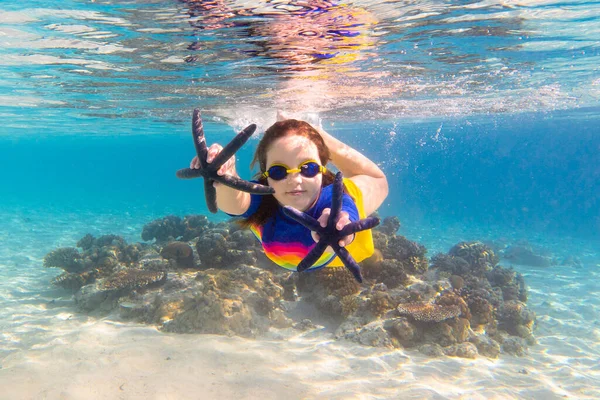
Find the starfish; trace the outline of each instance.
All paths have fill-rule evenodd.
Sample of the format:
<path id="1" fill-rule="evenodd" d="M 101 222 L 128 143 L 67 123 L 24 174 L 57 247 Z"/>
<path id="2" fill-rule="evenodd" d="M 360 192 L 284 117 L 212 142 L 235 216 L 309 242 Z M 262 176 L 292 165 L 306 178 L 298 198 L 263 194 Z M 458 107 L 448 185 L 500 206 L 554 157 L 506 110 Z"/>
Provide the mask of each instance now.
<path id="1" fill-rule="evenodd" d="M 289 206 L 283 208 L 284 213 L 288 216 L 309 229 L 316 232 L 320 238 L 315 246 L 300 263 L 297 267 L 297 271 L 302 272 L 311 267 L 320 257 L 328 246 L 331 246 L 335 253 L 341 260 L 347 269 L 351 272 L 358 282 L 362 283 L 362 277 L 359 265 L 345 248 L 339 245 L 339 241 L 345 237 L 352 234 L 375 227 L 379 224 L 379 218 L 373 217 L 369 217 L 349 224 L 340 230 L 335 227 L 341 210 L 343 193 L 343 177 L 341 172 L 338 172 L 335 178 L 332 196 L 331 212 L 326 227 L 322 227 L 318 221 L 309 215 Z"/>
<path id="2" fill-rule="evenodd" d="M 192 133 L 196 152 L 201 164 L 200 169 L 194 169 L 186 168 L 178 170 L 176 174 L 178 178 L 185 179 L 190 179 L 200 177 L 204 177 L 204 182 L 205 196 L 208 208 L 212 213 L 216 213 L 218 209 L 216 202 L 216 190 L 213 185 L 215 181 L 238 190 L 255 194 L 270 194 L 274 193 L 274 189 L 270 187 L 247 181 L 231 175 L 218 175 L 217 172 L 222 165 L 241 148 L 254 132 L 256 129 L 256 124 L 251 124 L 239 133 L 223 149 L 214 159 L 212 163 L 207 163 L 207 149 L 202 120 L 199 109 L 195 109 L 193 113 L 192 124 Z"/>

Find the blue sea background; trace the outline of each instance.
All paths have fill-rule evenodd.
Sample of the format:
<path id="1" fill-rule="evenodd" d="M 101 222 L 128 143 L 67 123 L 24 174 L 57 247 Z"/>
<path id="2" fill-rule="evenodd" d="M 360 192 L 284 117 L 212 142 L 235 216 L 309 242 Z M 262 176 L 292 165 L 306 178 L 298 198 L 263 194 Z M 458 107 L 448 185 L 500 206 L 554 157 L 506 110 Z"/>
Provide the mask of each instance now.
<path id="1" fill-rule="evenodd" d="M 327 131 L 377 162 L 389 178 L 390 194 L 379 211 L 381 216 L 397 216 L 403 225 L 398 233 L 427 246 L 429 257 L 463 240 L 481 240 L 499 244 L 528 246 L 553 260 L 552 268 L 511 265 L 524 275 L 530 289 L 529 305 L 538 315 L 538 344 L 526 358 L 506 362 L 512 373 L 519 364 L 537 373 L 519 377 L 520 387 L 504 370 L 494 383 L 501 386 L 482 395 L 516 398 L 530 384 L 529 398 L 595 397 L 600 394 L 597 361 L 600 354 L 600 309 L 598 275 L 600 253 L 600 2 L 519 2 L 451 1 L 397 2 L 369 1 L 346 4 L 375 16 L 377 23 L 363 21 L 350 28 L 358 31 L 355 42 L 331 42 L 317 51 L 332 55 L 331 61 L 311 58 L 317 50 L 292 47 L 293 53 L 305 57 L 290 57 L 285 46 L 269 44 L 278 34 L 267 30 L 279 16 L 297 17 L 300 2 L 271 0 L 254 6 L 228 1 L 228 11 L 208 7 L 193 12 L 192 2 L 172 0 L 128 1 L 38 0 L 23 2 L 0 0 L 0 230 L 0 366 L 0 382 L 9 382 L 18 360 L 59 337 L 49 303 L 74 316 L 72 298 L 48 282 L 60 272 L 43 268 L 43 256 L 59 246 L 73 246 L 85 233 L 122 235 L 129 241 L 141 241 L 142 225 L 167 215 L 208 214 L 201 182 L 178 180 L 174 171 L 187 166 L 194 155 L 191 134 L 192 109 L 202 109 L 208 141 L 226 143 L 248 123 L 258 123 L 259 131 L 238 154 L 237 170 L 244 179 L 253 177 L 249 165 L 260 133 L 274 121 L 277 109 L 320 123 Z M 430 388 L 409 392 L 418 397 L 473 395 L 457 389 Z M 89 320 L 80 315 L 73 319 L 76 330 Z M 215 221 L 227 219 L 221 212 L 209 217 Z M 369 375 L 364 379 L 376 385 L 378 377 Z"/>
<path id="2" fill-rule="evenodd" d="M 330 131 L 381 164 L 390 181 L 390 195 L 380 211 L 383 216 L 396 215 L 409 227 L 422 223 L 439 225 L 460 224 L 488 229 L 505 229 L 594 240 L 600 235 L 600 136 L 598 132 L 598 109 L 451 118 L 433 122 L 426 121 L 397 123 L 361 121 L 339 124 Z M 171 124 L 141 118 L 125 122 L 100 119 L 83 123 L 66 122 L 73 130 L 66 132 L 57 128 L 56 132 L 35 126 L 18 129 L 2 126 L 2 155 L 0 162 L 3 183 L 0 193 L 4 207 L 43 208 L 95 211 L 112 213 L 137 212 L 152 218 L 173 213 L 179 215 L 207 213 L 200 181 L 183 181 L 175 178 L 174 171 L 185 167 L 195 154 L 191 141 L 189 120 Z M 225 143 L 236 134 L 232 127 L 208 123 L 206 129 L 213 141 Z M 252 140 L 238 155 L 238 169 L 244 178 L 251 179 L 250 164 L 255 144 Z M 90 126 L 103 132 L 89 133 Z M 30 111 L 22 110 L 25 118 Z"/>

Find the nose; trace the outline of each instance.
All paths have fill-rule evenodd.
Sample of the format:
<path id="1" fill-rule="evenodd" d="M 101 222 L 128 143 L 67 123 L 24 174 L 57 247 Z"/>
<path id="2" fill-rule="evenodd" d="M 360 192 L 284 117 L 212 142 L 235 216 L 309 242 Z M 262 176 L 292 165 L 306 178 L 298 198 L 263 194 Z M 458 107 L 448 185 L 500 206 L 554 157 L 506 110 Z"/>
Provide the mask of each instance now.
<path id="1" fill-rule="evenodd" d="M 288 183 L 296 184 L 297 183 L 302 182 L 302 177 L 300 173 L 301 172 L 292 172 L 294 173 L 289 173 L 286 178 Z"/>

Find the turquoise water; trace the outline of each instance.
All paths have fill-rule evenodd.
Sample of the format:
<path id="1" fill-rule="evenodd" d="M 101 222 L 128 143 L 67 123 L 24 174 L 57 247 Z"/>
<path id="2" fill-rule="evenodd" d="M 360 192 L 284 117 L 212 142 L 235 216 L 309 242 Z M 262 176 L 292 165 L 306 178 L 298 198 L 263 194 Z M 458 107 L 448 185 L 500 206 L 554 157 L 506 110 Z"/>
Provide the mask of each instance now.
<path id="1" fill-rule="evenodd" d="M 516 264 L 531 289 L 531 306 L 538 316 L 538 343 L 526 358 L 499 365 L 499 388 L 481 392 L 488 397 L 518 397 L 521 389 L 528 398 L 597 397 L 600 383 L 597 361 L 600 353 L 598 265 L 600 257 L 600 3 L 591 1 L 441 1 L 401 2 L 369 0 L 348 3 L 276 1 L 200 2 L 170 0 L 88 1 L 4 1 L 0 2 L 0 306 L 0 364 L 0 382 L 6 382 L 31 350 L 51 348 L 63 334 L 62 316 L 75 314 L 69 296 L 48 284 L 57 271 L 41 268 L 44 255 L 58 246 L 71 246 L 86 233 L 121 235 L 130 241 L 140 241 L 143 224 L 166 215 L 208 214 L 200 182 L 176 180 L 175 171 L 186 166 L 194 154 L 189 130 L 192 108 L 202 109 L 209 141 L 224 143 L 248 123 L 257 123 L 261 131 L 274 122 L 278 108 L 315 123 L 375 160 L 388 176 L 391 193 L 379 213 L 398 216 L 403 224 L 400 233 L 427 246 L 430 255 L 447 250 L 460 240 L 487 240 L 510 244 L 525 242 L 558 261 L 575 256 L 581 267 L 555 265 L 545 270 Z M 368 385 L 354 387 L 358 398 L 391 398 L 397 393 L 383 390 L 395 385 L 363 371 L 366 380 L 381 389 L 370 397 Z M 447 390 L 425 385 L 405 393 L 418 397 L 479 396 L 454 387 Z M 249 164 L 257 141 L 251 139 L 238 155 L 238 172 L 250 179 Z M 508 375 L 521 364 L 534 371 L 520 386 Z M 82 330 L 91 320 L 81 315 L 69 318 L 69 334 Z M 321 382 L 330 389 L 320 395 L 344 398 L 345 388 Z M 415 376 L 427 377 L 427 370 L 415 366 Z M 472 377 L 485 387 L 488 377 Z M 225 221 L 223 213 L 210 217 Z"/>

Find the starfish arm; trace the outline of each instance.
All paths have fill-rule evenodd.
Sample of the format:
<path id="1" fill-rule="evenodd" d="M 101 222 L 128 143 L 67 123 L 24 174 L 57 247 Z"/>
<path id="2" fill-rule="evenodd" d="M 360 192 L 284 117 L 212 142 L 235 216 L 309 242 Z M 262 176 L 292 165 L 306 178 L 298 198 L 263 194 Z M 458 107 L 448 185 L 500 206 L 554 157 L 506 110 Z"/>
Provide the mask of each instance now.
<path id="1" fill-rule="evenodd" d="M 354 259 L 346 249 L 336 244 L 332 244 L 332 246 L 337 255 L 343 263 L 346 268 L 350 271 L 358 282 L 362 284 L 363 280 L 359 265 L 358 265 Z"/>
<path id="2" fill-rule="evenodd" d="M 203 176 L 203 170 L 201 169 L 197 169 L 183 168 L 185 169 L 181 169 L 176 172 L 176 176 L 181 179 L 191 179 Z"/>
<path id="3" fill-rule="evenodd" d="M 241 148 L 255 131 L 256 129 L 256 124 L 251 124 L 235 136 L 221 151 L 215 158 L 211 164 L 216 170 L 222 165 Z"/>
<path id="4" fill-rule="evenodd" d="M 198 158 L 201 164 L 201 169 L 205 169 L 208 163 L 206 162 L 207 154 L 207 149 L 206 142 L 200 110 L 195 108 L 193 112 L 192 125 L 192 133 L 195 147 Z"/>
<path id="5" fill-rule="evenodd" d="M 216 190 L 213 184 L 213 180 L 209 178 L 205 178 L 204 183 L 205 197 L 208 208 L 211 213 L 216 213 L 218 210 L 216 199 Z"/>
<path id="6" fill-rule="evenodd" d="M 324 231 L 323 229 L 317 220 L 305 213 L 299 211 L 292 207 L 288 206 L 284 206 L 283 209 L 284 214 L 301 224 L 307 228 L 320 234 Z"/>
<path id="7" fill-rule="evenodd" d="M 217 175 L 213 175 L 212 179 L 225 185 L 238 190 L 254 194 L 271 194 L 276 191 L 271 187 L 247 181 L 241 179 L 237 177 L 230 175 L 225 175 L 221 176 Z"/>
<path id="8" fill-rule="evenodd" d="M 343 197 L 343 176 L 341 172 L 337 172 L 333 185 L 332 198 L 332 202 L 330 214 L 327 224 L 328 228 L 334 227 L 338 219 L 341 210 Z"/>
<path id="9" fill-rule="evenodd" d="M 328 245 L 324 240 L 320 240 L 313 248 L 304 258 L 297 266 L 297 271 L 302 272 L 310 268 L 321 256 L 324 252 Z"/>
<path id="10" fill-rule="evenodd" d="M 370 217 L 351 223 L 345 226 L 339 231 L 339 235 L 343 238 L 344 237 L 364 230 L 371 229 L 379 224 L 379 219 L 375 217 Z"/>

